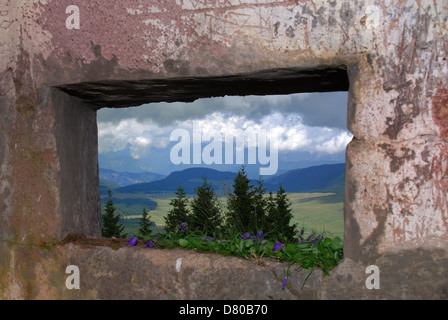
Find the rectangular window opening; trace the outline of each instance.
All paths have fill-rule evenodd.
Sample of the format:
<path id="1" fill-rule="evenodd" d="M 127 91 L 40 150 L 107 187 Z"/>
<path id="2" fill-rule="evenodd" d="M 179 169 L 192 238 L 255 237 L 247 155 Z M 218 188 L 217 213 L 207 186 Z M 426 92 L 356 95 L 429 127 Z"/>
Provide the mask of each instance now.
<path id="1" fill-rule="evenodd" d="M 137 235 L 144 207 L 150 216 L 152 235 L 165 232 L 165 217 L 172 208 L 172 202 L 180 185 L 191 201 L 198 196 L 195 192 L 202 184 L 205 176 L 212 184 L 224 213 L 228 211 L 228 195 L 234 193 L 233 186 L 235 177 L 243 167 L 254 188 L 258 185 L 257 180 L 261 177 L 266 190 L 264 194 L 267 199 L 271 190 L 275 198 L 280 186 L 285 190 L 292 214 L 291 224 L 296 224 L 298 233 L 303 227 L 306 234 L 326 234 L 344 239 L 344 214 L 345 148 L 353 137 L 347 128 L 347 91 L 257 96 L 230 96 L 198 99 L 193 102 L 161 102 L 126 108 L 103 108 L 98 111 L 98 146 L 101 206 L 104 215 L 110 191 L 116 214 L 120 215 L 119 223 L 123 226 L 128 238 Z M 271 230 L 260 230 L 267 234 Z"/>

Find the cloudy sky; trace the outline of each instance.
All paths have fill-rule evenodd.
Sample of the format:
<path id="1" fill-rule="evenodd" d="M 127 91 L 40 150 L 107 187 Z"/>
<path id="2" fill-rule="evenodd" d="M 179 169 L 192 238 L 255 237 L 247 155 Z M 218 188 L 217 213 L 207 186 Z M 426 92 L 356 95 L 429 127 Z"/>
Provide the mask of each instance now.
<path id="1" fill-rule="evenodd" d="M 158 103 L 122 109 L 102 109 L 98 111 L 99 157 L 100 167 L 122 171 L 128 166 L 129 171 L 150 171 L 167 174 L 174 170 L 183 169 L 182 165 L 173 165 L 169 152 L 181 141 L 179 136 L 176 140 L 170 138 L 173 132 L 189 132 L 193 143 L 194 127 L 199 125 L 201 129 L 203 147 L 212 141 L 221 142 L 216 138 L 225 132 L 265 132 L 269 142 L 276 143 L 279 160 L 279 172 L 296 167 L 303 167 L 309 164 L 326 162 L 330 163 L 345 161 L 345 148 L 352 136 L 347 129 L 347 92 L 336 92 L 332 93 L 306 93 L 290 95 L 231 97 L 200 99 L 192 103 Z M 234 170 L 237 166 L 214 166 L 221 170 Z M 223 156 L 223 165 L 226 164 Z"/>

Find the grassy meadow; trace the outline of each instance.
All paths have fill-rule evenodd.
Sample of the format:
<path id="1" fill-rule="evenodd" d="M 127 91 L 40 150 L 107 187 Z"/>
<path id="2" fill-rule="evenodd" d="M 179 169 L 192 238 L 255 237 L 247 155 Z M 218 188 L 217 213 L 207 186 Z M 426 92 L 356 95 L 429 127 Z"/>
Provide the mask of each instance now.
<path id="1" fill-rule="evenodd" d="M 343 238 L 344 230 L 343 205 L 343 195 L 339 195 L 331 193 L 288 193 L 288 197 L 291 203 L 291 207 L 294 217 L 292 222 L 297 223 L 299 228 L 304 227 L 307 231 L 326 232 L 334 236 L 338 236 Z M 172 193 L 148 195 L 140 194 L 114 194 L 114 197 L 121 198 L 136 198 L 141 199 L 141 205 L 135 205 L 129 206 L 121 205 L 115 205 L 117 212 L 122 215 L 121 223 L 125 225 L 125 232 L 129 235 L 135 234 L 138 227 L 138 222 L 142 212 L 142 207 L 147 199 L 157 202 L 156 208 L 149 211 L 150 218 L 156 225 L 153 232 L 161 232 L 164 224 L 164 216 L 171 210 L 170 201 L 176 196 Z M 226 202 L 226 198 L 220 196 L 221 203 L 225 206 Z"/>
<path id="2" fill-rule="evenodd" d="M 291 203 L 292 212 L 294 216 L 293 223 L 298 223 L 299 227 L 304 227 L 309 230 L 314 230 L 319 233 L 324 231 L 336 236 L 343 238 L 344 232 L 343 200 L 343 196 L 336 195 L 331 193 L 289 193 L 288 197 Z"/>

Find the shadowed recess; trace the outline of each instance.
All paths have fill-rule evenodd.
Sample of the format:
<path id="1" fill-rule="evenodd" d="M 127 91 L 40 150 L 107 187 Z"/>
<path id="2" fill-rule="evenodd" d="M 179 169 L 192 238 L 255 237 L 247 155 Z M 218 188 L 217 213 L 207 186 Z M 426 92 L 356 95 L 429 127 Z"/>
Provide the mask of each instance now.
<path id="1" fill-rule="evenodd" d="M 95 105 L 98 109 L 106 107 L 111 108 L 118 108 L 134 106 L 156 102 L 191 102 L 200 98 L 216 97 L 228 95 L 236 95 L 240 96 L 251 95 L 262 95 L 285 94 L 312 92 L 348 91 L 349 85 L 346 66 L 331 66 L 310 69 L 296 68 L 274 69 L 242 74 L 207 77 L 189 77 L 158 79 L 152 79 L 133 81 L 122 81 L 116 80 L 112 81 L 90 82 L 62 85 L 57 88 L 90 104 Z"/>

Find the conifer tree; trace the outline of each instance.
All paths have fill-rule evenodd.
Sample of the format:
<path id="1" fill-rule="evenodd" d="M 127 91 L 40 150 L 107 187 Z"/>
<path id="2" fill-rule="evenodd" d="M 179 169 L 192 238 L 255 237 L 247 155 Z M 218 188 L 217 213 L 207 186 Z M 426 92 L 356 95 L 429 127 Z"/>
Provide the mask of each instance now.
<path id="1" fill-rule="evenodd" d="M 108 193 L 108 201 L 105 206 L 105 212 L 102 216 L 102 237 L 107 238 L 115 237 L 116 238 L 122 238 L 128 236 L 125 234 L 123 234 L 124 227 L 121 223 L 119 225 L 120 215 L 115 213 L 116 210 L 113 203 L 111 190 L 109 188 Z"/>
<path id="2" fill-rule="evenodd" d="M 205 177 L 202 185 L 196 189 L 196 197 L 192 200 L 191 205 L 192 211 L 189 226 L 191 230 L 198 230 L 207 235 L 212 235 L 219 231 L 222 221 L 221 210 L 219 206 L 218 198 L 212 185 Z"/>
<path id="3" fill-rule="evenodd" d="M 266 200 L 266 217 L 265 226 L 263 230 L 266 234 L 276 235 L 278 234 L 274 234 L 277 232 L 276 227 L 277 211 L 277 207 L 275 199 L 272 191 L 270 191 L 269 194 L 268 198 Z"/>
<path id="4" fill-rule="evenodd" d="M 181 186 L 179 186 L 176 192 L 176 197 L 169 202 L 172 208 L 168 214 L 164 217 L 165 223 L 165 230 L 168 232 L 175 232 L 176 228 L 182 223 L 189 222 L 190 211 L 188 207 L 189 201 L 186 195 L 184 188 Z"/>
<path id="5" fill-rule="evenodd" d="M 242 166 L 234 180 L 233 189 L 233 193 L 230 194 L 227 201 L 228 215 L 227 221 L 230 228 L 232 228 L 239 232 L 256 232 L 256 227 L 251 225 L 251 217 L 254 211 L 254 191 L 246 172 L 244 166 Z"/>
<path id="6" fill-rule="evenodd" d="M 144 205 L 142 211 L 142 217 L 140 218 L 138 231 L 137 238 L 143 239 L 147 238 L 151 235 L 152 231 L 151 227 L 152 223 L 150 220 L 151 218 L 147 209 Z"/>
<path id="7" fill-rule="evenodd" d="M 282 235 L 291 240 L 295 235 L 297 224 L 291 225 L 291 219 L 293 218 L 293 214 L 291 212 L 291 204 L 283 187 L 281 185 L 278 192 L 277 192 L 275 200 L 276 204 L 276 208 L 275 228 L 277 233 Z"/>
<path id="8" fill-rule="evenodd" d="M 254 188 L 254 200 L 253 213 L 251 216 L 252 219 L 249 223 L 252 229 L 256 229 L 258 231 L 266 231 L 268 227 L 267 220 L 267 211 L 266 213 L 267 205 L 267 200 L 265 194 L 266 189 L 263 184 L 264 182 L 261 176 L 257 182 L 258 186 Z"/>

